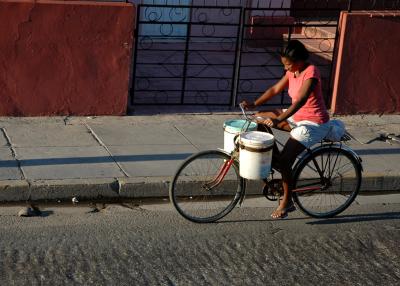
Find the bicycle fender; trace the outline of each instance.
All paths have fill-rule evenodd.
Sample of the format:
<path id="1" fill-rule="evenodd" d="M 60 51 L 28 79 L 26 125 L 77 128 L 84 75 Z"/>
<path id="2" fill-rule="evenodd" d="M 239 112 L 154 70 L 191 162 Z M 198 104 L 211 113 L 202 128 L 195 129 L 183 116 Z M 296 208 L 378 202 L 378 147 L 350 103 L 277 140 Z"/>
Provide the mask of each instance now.
<path id="1" fill-rule="evenodd" d="M 246 183 L 246 179 L 243 179 L 242 182 L 242 190 L 243 190 L 238 204 L 239 206 L 240 207 L 241 207 L 243 203 L 246 196 L 246 188 L 247 184 Z"/>
<path id="2" fill-rule="evenodd" d="M 356 159 L 360 167 L 362 172 L 363 172 L 362 160 L 360 156 L 352 149 L 349 147 L 345 145 L 341 145 L 337 143 L 335 143 L 331 145 L 325 145 L 319 146 L 311 150 L 311 152 L 307 152 L 302 156 L 299 159 L 295 165 L 293 169 L 293 172 L 297 170 L 299 165 L 305 160 L 309 158 L 311 156 L 316 152 L 323 149 L 327 149 L 332 148 L 341 149 L 348 153 Z"/>
<path id="3" fill-rule="evenodd" d="M 349 147 L 345 145 L 344 144 L 341 148 L 350 153 L 356 158 L 359 163 L 359 165 L 361 169 L 361 171 L 363 171 L 362 160 L 362 159 L 354 150 Z"/>
<path id="4" fill-rule="evenodd" d="M 241 194 L 241 196 L 238 203 L 238 206 L 241 207 L 246 196 L 246 179 L 242 178 L 242 190 L 243 190 Z M 231 153 L 230 153 L 225 150 L 221 148 L 218 148 L 216 149 L 228 155 L 229 156 L 231 156 Z"/>
<path id="5" fill-rule="evenodd" d="M 217 150 L 222 152 L 229 156 L 232 154 L 230 153 L 225 150 L 221 148 L 217 148 Z"/>

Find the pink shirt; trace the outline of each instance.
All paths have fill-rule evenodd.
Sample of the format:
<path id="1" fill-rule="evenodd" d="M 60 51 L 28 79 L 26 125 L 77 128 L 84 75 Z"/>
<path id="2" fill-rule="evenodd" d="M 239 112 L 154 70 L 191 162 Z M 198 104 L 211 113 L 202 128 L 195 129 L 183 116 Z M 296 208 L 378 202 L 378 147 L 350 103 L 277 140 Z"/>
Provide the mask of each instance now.
<path id="1" fill-rule="evenodd" d="M 326 108 L 323 98 L 322 93 L 321 82 L 321 78 L 319 70 L 313 65 L 309 65 L 298 77 L 294 77 L 294 73 L 287 71 L 286 74 L 289 80 L 289 86 L 288 93 L 291 98 L 293 103 L 299 100 L 299 93 L 300 89 L 303 84 L 307 79 L 314 78 L 318 80 L 318 82 L 313 91 L 306 102 L 293 116 L 294 121 L 297 122 L 305 120 L 311 121 L 320 124 L 326 123 L 329 119 L 329 115 Z"/>

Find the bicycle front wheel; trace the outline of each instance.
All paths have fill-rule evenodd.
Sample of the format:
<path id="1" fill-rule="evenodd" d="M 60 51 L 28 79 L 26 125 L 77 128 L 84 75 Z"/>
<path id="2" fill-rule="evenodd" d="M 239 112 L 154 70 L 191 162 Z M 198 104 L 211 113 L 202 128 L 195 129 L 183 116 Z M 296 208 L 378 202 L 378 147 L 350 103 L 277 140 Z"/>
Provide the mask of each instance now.
<path id="1" fill-rule="evenodd" d="M 345 210 L 354 200 L 358 193 L 361 183 L 361 167 L 357 158 L 349 152 L 340 148 L 332 146 L 320 149 L 307 158 L 302 162 L 300 162 L 294 173 L 295 184 L 293 192 L 293 199 L 303 213 L 312 217 L 319 218 L 326 218 L 335 216 Z"/>
<path id="2" fill-rule="evenodd" d="M 227 215 L 235 206 L 238 202 L 242 194 L 243 188 L 243 180 L 239 174 L 238 163 L 225 153 L 219 150 L 211 150 L 197 153 L 188 158 L 178 169 L 170 185 L 169 193 L 170 199 L 177 211 L 185 218 L 191 221 L 200 223 L 213 222 Z"/>

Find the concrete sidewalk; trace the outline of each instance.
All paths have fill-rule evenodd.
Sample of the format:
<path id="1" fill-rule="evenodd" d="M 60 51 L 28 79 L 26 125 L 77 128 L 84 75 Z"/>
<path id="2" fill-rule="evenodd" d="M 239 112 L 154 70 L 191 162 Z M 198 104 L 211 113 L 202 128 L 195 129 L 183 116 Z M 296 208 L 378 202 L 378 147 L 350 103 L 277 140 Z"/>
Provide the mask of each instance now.
<path id="1" fill-rule="evenodd" d="M 75 196 L 82 199 L 164 197 L 168 195 L 168 184 L 179 164 L 187 157 L 196 151 L 223 147 L 223 122 L 228 119 L 239 118 L 239 113 L 215 113 L 189 114 L 143 115 L 120 117 L 80 117 L 0 118 L 1 135 L 0 140 L 0 201 L 51 200 L 69 200 Z M 357 140 L 350 141 L 349 145 L 362 157 L 364 169 L 362 191 L 400 191 L 400 144 L 377 141 L 369 142 L 383 132 L 400 134 L 400 115 L 389 116 L 353 116 L 340 118 L 347 123 L 347 129 Z M 287 134 L 277 133 L 278 139 L 285 140 Z"/>

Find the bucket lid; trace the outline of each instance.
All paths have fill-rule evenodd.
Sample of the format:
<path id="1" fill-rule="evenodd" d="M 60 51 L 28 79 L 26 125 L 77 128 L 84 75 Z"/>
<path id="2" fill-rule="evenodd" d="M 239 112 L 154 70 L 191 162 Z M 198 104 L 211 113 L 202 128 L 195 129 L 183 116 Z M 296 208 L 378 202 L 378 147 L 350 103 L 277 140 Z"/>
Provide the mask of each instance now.
<path id="1" fill-rule="evenodd" d="M 273 135 L 265 132 L 255 131 L 249 131 L 251 132 L 246 132 L 241 134 L 240 137 L 240 143 L 245 146 L 254 148 L 258 149 L 265 148 L 269 147 L 273 145 L 275 140 Z"/>
<path id="2" fill-rule="evenodd" d="M 230 133 L 238 133 L 242 131 L 243 127 L 245 127 L 249 124 L 248 123 L 246 120 L 240 119 L 235 119 L 233 120 L 228 120 L 224 122 L 224 130 Z M 248 126 L 248 130 L 256 130 L 257 128 L 257 123 L 253 122 L 251 122 L 249 128 Z"/>

